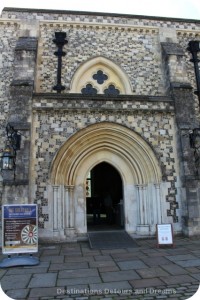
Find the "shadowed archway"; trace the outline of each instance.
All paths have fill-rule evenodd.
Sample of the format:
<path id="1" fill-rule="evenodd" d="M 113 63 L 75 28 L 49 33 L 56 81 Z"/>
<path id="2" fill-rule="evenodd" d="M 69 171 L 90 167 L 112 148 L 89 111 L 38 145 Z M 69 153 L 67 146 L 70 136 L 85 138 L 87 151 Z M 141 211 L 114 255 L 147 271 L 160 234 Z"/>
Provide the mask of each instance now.
<path id="1" fill-rule="evenodd" d="M 144 234 L 150 232 L 155 232 L 155 224 L 160 223 L 162 214 L 160 194 L 161 172 L 160 166 L 155 154 L 152 149 L 143 138 L 132 130 L 115 123 L 103 122 L 91 125 L 81 130 L 72 136 L 63 144 L 52 162 L 51 175 L 51 181 L 53 189 L 53 215 L 55 227 L 60 227 L 65 235 L 77 234 L 79 235 L 87 232 L 87 216 L 86 193 L 86 180 L 89 172 L 96 166 L 107 163 L 116 169 L 121 179 L 123 188 L 124 220 L 124 227 L 127 232 L 134 232 L 138 231 Z M 58 215 L 61 214 L 61 219 Z"/>

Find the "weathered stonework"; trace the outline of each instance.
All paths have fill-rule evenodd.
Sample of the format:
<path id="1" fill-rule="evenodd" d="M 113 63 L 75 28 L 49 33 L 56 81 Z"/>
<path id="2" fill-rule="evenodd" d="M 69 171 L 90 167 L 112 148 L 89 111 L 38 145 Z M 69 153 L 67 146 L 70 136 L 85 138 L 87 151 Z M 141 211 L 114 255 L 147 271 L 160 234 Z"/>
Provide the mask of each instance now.
<path id="1" fill-rule="evenodd" d="M 8 121 L 22 134 L 22 147 L 17 153 L 16 182 L 12 178 L 11 173 L 2 172 L 4 181 L 1 189 L 2 203 L 38 203 L 40 237 L 56 240 L 74 240 L 87 234 L 85 183 L 87 174 L 97 163 L 108 162 L 118 170 L 123 182 L 125 231 L 140 234 L 155 235 L 155 225 L 160 222 L 173 224 L 175 233 L 184 233 L 188 235 L 200 235 L 199 192 L 200 184 L 195 172 L 195 164 L 192 150 L 189 143 L 189 133 L 194 128 L 199 127 L 200 116 L 198 98 L 193 94 L 196 87 L 194 72 L 187 47 L 190 40 L 200 40 L 200 20 L 168 19 L 164 18 L 93 13 L 19 9 L 5 8 L 0 21 L 0 70 L 2 79 L 0 83 L 0 133 L 1 137 L 0 146 L 3 150 L 5 143 L 5 126 Z M 62 58 L 62 84 L 66 89 L 58 95 L 53 89 L 56 83 L 57 69 L 57 58 L 53 53 L 58 49 L 53 41 L 56 32 L 66 32 L 68 42 L 63 49 L 66 53 Z M 92 76 L 100 70 L 105 76 L 105 82 L 99 82 Z M 111 85 L 120 95 L 107 95 L 103 92 Z M 89 84 L 98 94 L 81 94 Z"/>

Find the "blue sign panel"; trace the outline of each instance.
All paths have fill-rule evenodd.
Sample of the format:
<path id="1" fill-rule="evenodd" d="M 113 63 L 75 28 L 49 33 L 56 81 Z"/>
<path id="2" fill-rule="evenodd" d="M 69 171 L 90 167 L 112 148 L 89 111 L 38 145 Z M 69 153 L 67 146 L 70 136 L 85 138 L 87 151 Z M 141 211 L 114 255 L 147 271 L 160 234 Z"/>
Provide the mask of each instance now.
<path id="1" fill-rule="evenodd" d="M 23 204 L 16 205 L 3 205 L 2 212 L 3 218 L 3 236 L 2 251 L 4 254 L 21 253 L 32 253 L 38 251 L 38 227 L 37 208 L 37 204 L 29 204 L 21 205 Z"/>

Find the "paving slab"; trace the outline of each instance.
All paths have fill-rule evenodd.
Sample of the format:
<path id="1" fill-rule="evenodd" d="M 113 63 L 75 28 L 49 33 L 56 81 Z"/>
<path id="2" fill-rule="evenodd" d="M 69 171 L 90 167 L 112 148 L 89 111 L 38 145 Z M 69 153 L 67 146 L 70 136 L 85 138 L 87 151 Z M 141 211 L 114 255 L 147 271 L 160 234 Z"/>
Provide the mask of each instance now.
<path id="1" fill-rule="evenodd" d="M 184 248 L 185 247 L 178 248 L 177 249 L 175 245 L 175 248 L 173 248 L 166 250 L 167 254 L 165 255 L 188 255 L 188 249 Z"/>
<path id="2" fill-rule="evenodd" d="M 31 268 L 17 268 L 19 267 L 13 268 L 9 268 L 9 269 L 6 274 L 6 275 L 10 275 L 25 274 L 23 273 L 27 274 L 42 273 L 46 273 L 48 269 L 47 267 L 43 268 L 45 267 L 39 267 L 35 266 Z"/>
<path id="3" fill-rule="evenodd" d="M 95 261 L 113 261 L 113 257 L 112 259 L 111 255 L 97 255 L 99 256 L 94 256 Z"/>
<path id="4" fill-rule="evenodd" d="M 28 286 L 29 288 L 42 287 L 50 287 L 55 286 L 57 277 L 57 274 L 55 273 L 45 273 L 41 274 L 34 274 L 33 277 L 30 282 Z"/>
<path id="5" fill-rule="evenodd" d="M 49 300 L 53 299 L 62 300 L 79 300 L 87 299 L 98 300 L 102 299 L 109 300 L 127 300 L 131 299 L 144 300 L 154 300 L 161 299 L 162 295 L 145 294 L 138 297 L 134 294 L 127 296 L 123 294 L 117 294 L 113 290 L 113 295 L 109 293 L 102 296 L 89 296 L 85 294 L 74 294 L 70 295 L 65 293 L 61 294 L 59 291 L 68 289 L 85 289 L 89 290 L 96 287 L 98 288 L 121 289 L 144 290 L 149 288 L 176 289 L 176 295 L 169 295 L 166 299 L 186 300 L 195 293 L 198 288 L 200 280 L 200 241 L 187 238 L 175 238 L 175 248 L 156 248 L 155 239 L 151 240 L 147 239 L 137 241 L 139 246 L 136 248 L 131 248 L 99 250 L 91 250 L 87 242 L 69 243 L 65 243 L 57 245 L 39 245 L 39 249 L 38 256 L 40 260 L 40 265 L 31 267 L 29 266 L 0 269 L 1 284 L 4 291 L 14 299 L 29 300 Z M 191 247 L 187 247 L 189 242 Z M 50 274 L 50 277 L 44 276 Z M 45 287 L 45 281 L 48 286 Z M 3 285 L 5 283 L 6 290 Z"/>
<path id="6" fill-rule="evenodd" d="M 56 263 L 60 263 L 64 262 L 65 256 L 63 255 L 46 255 L 48 256 L 44 256 L 40 257 L 40 262 L 47 261 Z"/>
<path id="7" fill-rule="evenodd" d="M 65 254 L 64 262 L 87 262 L 94 261 L 94 257 L 92 256 L 66 256 Z"/>
<path id="8" fill-rule="evenodd" d="M 71 295 L 73 296 L 75 293 L 76 295 L 82 293 L 80 292 L 84 292 L 85 295 L 85 290 L 86 292 L 89 288 L 88 284 L 76 284 L 74 285 L 70 285 L 65 288 L 65 291 L 63 291 L 65 295 L 67 294 L 68 296 Z"/>
<path id="9" fill-rule="evenodd" d="M 140 276 L 133 270 L 127 270 L 125 271 L 108 272 L 105 272 L 101 273 L 102 280 L 105 282 L 120 281 L 120 280 L 124 281 L 125 280 L 140 279 Z"/>
<path id="10" fill-rule="evenodd" d="M 162 281 L 158 278 L 151 278 L 147 279 L 133 280 L 129 281 L 129 283 L 133 286 L 131 287 L 138 288 L 155 287 L 161 286 L 163 285 L 163 281 Z"/>
<path id="11" fill-rule="evenodd" d="M 156 266 L 164 265 L 169 264 L 169 260 L 167 258 L 169 257 L 164 258 L 166 257 L 150 257 L 152 258 L 147 257 L 149 258 L 144 258 L 142 259 L 144 263 L 151 267 Z"/>
<path id="12" fill-rule="evenodd" d="M 99 276 L 98 270 L 96 269 L 80 269 L 77 273 L 77 270 L 67 270 L 59 271 L 58 278 L 73 278 L 84 277 L 82 278 L 86 277 Z"/>
<path id="13" fill-rule="evenodd" d="M 166 265 L 162 265 L 162 268 L 168 272 L 169 274 L 174 275 L 184 274 L 188 274 L 187 270 L 186 270 L 183 268 L 175 264 L 170 264 Z"/>
<path id="14" fill-rule="evenodd" d="M 149 268 L 143 269 L 138 269 L 137 272 L 142 278 L 151 278 L 163 276 L 169 276 L 169 273 L 165 271 L 162 268 L 158 267 L 153 267 Z"/>
<path id="15" fill-rule="evenodd" d="M 180 260 L 180 261 L 189 260 L 196 259 L 196 257 L 194 255 L 190 254 L 184 254 L 182 255 L 171 255 L 167 256 L 167 259 L 171 261 L 176 262 Z"/>
<path id="16" fill-rule="evenodd" d="M 101 273 L 102 272 L 106 272 L 119 271 L 120 270 L 118 266 L 114 265 L 116 266 L 108 266 L 102 267 L 98 267 L 98 271 Z"/>
<path id="17" fill-rule="evenodd" d="M 200 284 L 200 273 L 193 273 L 195 274 L 191 274 L 191 276 L 198 280 Z"/>
<path id="18" fill-rule="evenodd" d="M 162 277 L 162 276 L 159 278 L 167 284 L 174 284 L 185 283 L 189 283 L 197 281 L 197 279 L 195 280 L 194 278 L 189 275 L 179 275 L 175 276 L 168 276 Z"/>
<path id="19" fill-rule="evenodd" d="M 185 268 L 184 268 L 187 272 L 192 274 L 195 273 L 199 273 L 200 272 L 200 268 L 196 267 L 187 267 Z"/>
<path id="20" fill-rule="evenodd" d="M 139 252 L 137 256 L 135 253 L 129 253 L 125 252 L 127 253 L 113 253 L 111 254 L 112 258 L 116 261 L 126 261 L 136 259 L 138 258 Z"/>
<path id="21" fill-rule="evenodd" d="M 191 260 L 176 261 L 176 265 L 177 264 L 183 267 L 193 267 L 200 266 L 200 259 L 189 259 Z"/>
<path id="22" fill-rule="evenodd" d="M 147 268 L 147 265 L 143 264 L 145 263 L 140 260 L 129 260 L 131 261 L 127 261 L 119 262 L 117 263 L 121 270 L 125 270 L 138 269 Z"/>
<path id="23" fill-rule="evenodd" d="M 145 257 L 160 257 L 170 255 L 168 253 L 163 251 L 161 252 L 158 251 L 154 253 L 150 253 L 148 256 L 148 253 L 145 253 Z"/>
<path id="24" fill-rule="evenodd" d="M 75 251 L 77 250 L 73 251 L 61 250 L 61 253 L 59 254 L 63 255 L 67 256 L 65 255 L 72 256 L 81 256 L 82 255 L 81 251 Z"/>
<path id="25" fill-rule="evenodd" d="M 51 297 L 58 296 L 58 292 L 57 289 L 59 288 L 55 287 L 49 287 L 43 288 L 45 287 L 41 288 L 42 287 L 38 288 L 32 288 L 30 292 L 29 297 L 28 299 L 40 297 L 48 297 L 48 300 L 50 296 Z"/>
<path id="26" fill-rule="evenodd" d="M 98 276 L 91 276 L 93 277 L 88 277 L 72 278 L 58 279 L 57 282 L 57 286 L 64 286 L 77 285 L 77 287 L 81 284 L 83 284 L 98 283 L 102 282 L 101 278 Z"/>
<path id="27" fill-rule="evenodd" d="M 19 274 L 17 275 L 5 275 L 1 280 L 1 286 L 4 291 L 10 289 L 21 289 L 26 288 L 30 280 L 32 275 L 30 274 Z M 24 271 L 23 273 L 25 273 Z"/>
<path id="28" fill-rule="evenodd" d="M 113 294 L 111 293 L 116 292 L 117 294 L 117 291 L 122 294 L 124 289 L 124 292 L 130 290 L 128 291 L 132 290 L 132 286 L 126 281 L 119 281 L 117 282 L 110 282 L 94 284 L 90 284 L 90 287 L 91 291 L 99 291 L 99 294 Z"/>
<path id="29" fill-rule="evenodd" d="M 191 250 L 191 253 L 198 257 L 200 257 L 200 253 L 199 249 L 195 250 Z"/>
<path id="30" fill-rule="evenodd" d="M 13 290 L 10 290 L 6 292 L 7 296 L 11 297 L 13 299 L 29 299 L 27 298 L 29 291 L 29 289 L 17 289 Z"/>
<path id="31" fill-rule="evenodd" d="M 7 269 L 0 269 L 0 279 L 7 273 Z"/>
<path id="32" fill-rule="evenodd" d="M 61 270 L 72 269 L 84 269 L 89 267 L 87 262 L 69 262 L 67 263 L 52 263 L 49 269 L 49 271 Z"/>
<path id="33" fill-rule="evenodd" d="M 111 267 L 116 266 L 116 263 L 113 261 L 92 261 L 94 262 L 89 262 L 89 266 L 92 268 L 97 268 L 102 267 L 113 266 Z"/>
<path id="34" fill-rule="evenodd" d="M 44 255 L 42 256 L 55 255 L 59 255 L 60 253 L 60 249 L 51 250 L 47 249 L 49 250 L 44 250 L 42 254 Z"/>

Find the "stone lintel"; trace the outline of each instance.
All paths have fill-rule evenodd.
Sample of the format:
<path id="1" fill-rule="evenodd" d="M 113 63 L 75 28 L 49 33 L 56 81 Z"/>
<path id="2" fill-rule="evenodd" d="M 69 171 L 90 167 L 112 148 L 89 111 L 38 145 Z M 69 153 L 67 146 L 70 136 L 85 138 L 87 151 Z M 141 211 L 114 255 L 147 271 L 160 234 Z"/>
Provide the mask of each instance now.
<path id="1" fill-rule="evenodd" d="M 114 101 L 139 101 L 160 102 L 172 102 L 173 104 L 173 100 L 171 97 L 165 96 L 158 96 L 138 95 L 125 95 L 109 96 L 101 94 L 95 95 L 84 95 L 77 93 L 64 93 L 60 94 L 52 93 L 33 93 L 33 98 L 37 99 L 44 98 L 50 100 L 62 100 L 60 101 L 67 100 L 80 100 L 80 101 L 84 100 L 99 101 L 97 100 Z"/>

